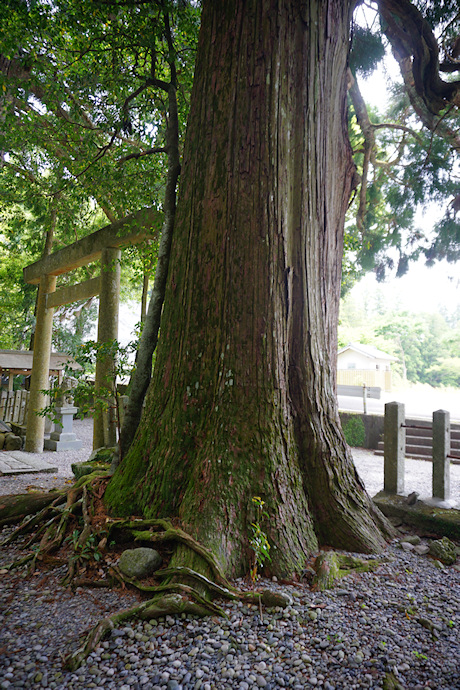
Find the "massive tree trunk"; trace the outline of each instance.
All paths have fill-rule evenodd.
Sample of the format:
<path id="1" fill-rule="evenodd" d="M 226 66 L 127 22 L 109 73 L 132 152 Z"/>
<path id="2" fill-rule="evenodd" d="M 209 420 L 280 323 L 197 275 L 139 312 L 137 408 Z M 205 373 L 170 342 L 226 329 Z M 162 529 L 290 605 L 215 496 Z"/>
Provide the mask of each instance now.
<path id="1" fill-rule="evenodd" d="M 106 491 L 108 506 L 121 513 L 141 512 L 146 516 L 179 516 L 188 530 L 212 549 L 229 575 L 246 570 L 249 561 L 248 528 L 254 518 L 252 497 L 261 496 L 270 517 L 264 528 L 273 547 L 272 572 L 286 574 L 301 569 L 319 543 L 365 551 L 381 548 L 386 523 L 365 493 L 340 429 L 335 393 L 336 333 L 340 287 L 344 216 L 355 176 L 346 124 L 346 75 L 351 1 L 337 0 L 236 0 L 216 3 L 209 0 L 204 7 L 164 314 L 155 371 L 138 433 L 128 454 Z"/>

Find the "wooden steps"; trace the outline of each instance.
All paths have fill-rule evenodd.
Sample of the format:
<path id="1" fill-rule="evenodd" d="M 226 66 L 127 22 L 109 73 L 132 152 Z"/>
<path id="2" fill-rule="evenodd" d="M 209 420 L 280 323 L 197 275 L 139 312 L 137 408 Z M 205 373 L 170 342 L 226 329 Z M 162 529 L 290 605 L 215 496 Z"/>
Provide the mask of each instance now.
<path id="1" fill-rule="evenodd" d="M 413 459 L 418 459 L 432 461 L 432 423 L 424 420 L 406 420 L 406 442 L 405 457 Z M 457 456 L 458 459 L 451 458 L 451 463 L 456 464 L 460 464 L 460 425 L 456 424 L 451 424 L 451 454 Z M 384 453 L 384 443 L 381 439 L 374 454 L 382 456 Z"/>

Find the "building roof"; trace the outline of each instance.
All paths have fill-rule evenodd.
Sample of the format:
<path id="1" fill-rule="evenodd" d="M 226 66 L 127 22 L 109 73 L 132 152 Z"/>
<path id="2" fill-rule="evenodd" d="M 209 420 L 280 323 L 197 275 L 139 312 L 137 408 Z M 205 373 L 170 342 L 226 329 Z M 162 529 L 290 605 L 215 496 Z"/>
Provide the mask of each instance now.
<path id="1" fill-rule="evenodd" d="M 357 343 L 349 343 L 348 345 L 342 348 L 338 351 L 338 355 L 348 350 L 352 350 L 365 356 L 371 359 L 375 359 L 391 361 L 397 361 L 397 358 L 384 352 L 379 350 L 374 346 L 365 344 Z"/>
<path id="2" fill-rule="evenodd" d="M 28 374 L 32 369 L 33 351 L 0 350 L 0 370 L 7 371 L 17 374 Z M 62 371 L 66 365 L 75 370 L 79 370 L 83 368 L 71 357 L 63 353 L 51 353 L 50 360 L 50 372 L 54 372 Z"/>

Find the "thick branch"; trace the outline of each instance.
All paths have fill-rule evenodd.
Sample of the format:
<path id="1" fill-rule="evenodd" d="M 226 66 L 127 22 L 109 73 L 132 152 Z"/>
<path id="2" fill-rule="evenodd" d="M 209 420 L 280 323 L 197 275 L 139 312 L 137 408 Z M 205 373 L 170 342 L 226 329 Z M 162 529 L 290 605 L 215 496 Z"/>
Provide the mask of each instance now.
<path id="1" fill-rule="evenodd" d="M 364 230 L 365 224 L 366 201 L 369 164 L 375 160 L 375 137 L 374 130 L 368 116 L 367 108 L 356 81 L 350 70 L 348 70 L 349 93 L 351 98 L 358 122 L 364 137 L 364 145 L 361 186 L 359 196 L 359 205 L 356 220 L 358 230 L 362 234 Z"/>
<path id="2" fill-rule="evenodd" d="M 167 149 L 163 147 L 155 147 L 139 152 L 130 154 L 122 157 L 117 161 L 117 165 L 121 165 L 129 160 L 135 159 L 136 160 L 142 157 L 159 153 L 167 153 Z"/>
<path id="3" fill-rule="evenodd" d="M 418 133 L 418 132 L 407 126 L 395 123 L 379 123 L 377 124 L 372 124 L 373 130 L 382 129 L 391 129 L 400 131 L 409 134 L 415 138 L 422 145 L 422 139 Z"/>
<path id="4" fill-rule="evenodd" d="M 411 68 L 416 92 L 431 113 L 437 114 L 450 103 L 460 104 L 460 81 L 446 82 L 441 79 L 439 73 L 439 47 L 429 24 L 424 18 L 420 11 L 408 0 L 378 0 L 378 7 L 385 24 L 384 31 L 390 42 L 394 52 L 398 54 L 400 59 L 411 59 Z"/>
<path id="5" fill-rule="evenodd" d="M 440 63 L 439 67 L 440 71 L 447 73 L 459 72 L 460 70 L 460 62 L 456 61 L 447 60 Z"/>
<path id="6" fill-rule="evenodd" d="M 460 137 L 457 131 L 453 130 L 447 123 L 444 118 L 436 117 L 427 107 L 424 101 L 418 94 L 414 83 L 410 59 L 406 58 L 401 58 L 395 51 L 394 56 L 399 65 L 401 74 L 404 82 L 406 92 L 409 98 L 411 105 L 425 127 L 432 132 L 436 132 L 448 142 L 454 150 L 460 150 Z"/>

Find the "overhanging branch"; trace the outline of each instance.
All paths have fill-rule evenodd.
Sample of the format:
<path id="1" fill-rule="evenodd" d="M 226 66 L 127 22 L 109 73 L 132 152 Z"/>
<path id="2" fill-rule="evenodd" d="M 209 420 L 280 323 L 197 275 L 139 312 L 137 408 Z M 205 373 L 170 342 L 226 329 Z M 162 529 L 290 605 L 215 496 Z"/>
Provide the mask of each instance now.
<path id="1" fill-rule="evenodd" d="M 164 147 L 154 147 L 156 148 L 151 148 L 144 151 L 139 152 L 130 154 L 122 157 L 117 161 L 117 165 L 121 165 L 129 160 L 135 159 L 135 160 L 148 155 L 152 155 L 158 153 L 167 153 L 168 149 Z"/>
<path id="2" fill-rule="evenodd" d="M 393 52 L 402 60 L 410 60 L 412 76 L 416 92 L 422 100 L 430 113 L 437 114 L 450 103 L 460 105 L 460 81 L 446 82 L 441 79 L 439 73 L 439 48 L 435 37 L 429 24 L 418 9 L 408 0 L 377 0 L 378 8 L 383 21 L 384 31 L 392 46 Z"/>

